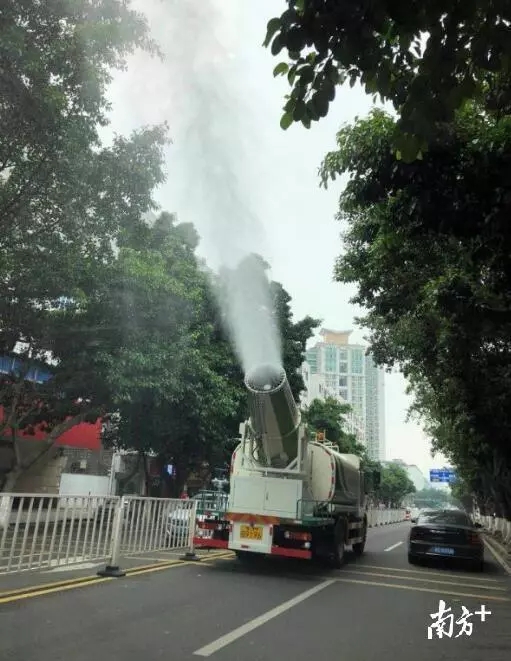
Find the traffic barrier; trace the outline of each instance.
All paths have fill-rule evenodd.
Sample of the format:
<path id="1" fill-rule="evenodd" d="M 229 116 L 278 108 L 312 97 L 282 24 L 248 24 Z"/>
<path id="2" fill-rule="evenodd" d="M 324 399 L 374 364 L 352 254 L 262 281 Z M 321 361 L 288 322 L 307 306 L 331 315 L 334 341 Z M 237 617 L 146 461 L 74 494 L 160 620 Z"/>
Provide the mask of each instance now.
<path id="1" fill-rule="evenodd" d="M 193 543 L 198 504 L 197 500 L 107 496 L 71 496 L 5 493 L 0 495 L 0 574 L 80 563 L 95 560 L 106 560 L 106 566 L 98 573 L 103 576 L 122 576 L 126 574 L 121 567 L 122 556 L 158 551 L 178 551 L 186 560 L 198 560 Z M 405 510 L 396 510 L 371 508 L 367 512 L 368 528 L 405 521 Z M 511 528 L 502 526 L 503 535 L 511 536 Z"/>
<path id="2" fill-rule="evenodd" d="M 387 525 L 400 522 L 405 520 L 405 510 L 398 509 L 394 510 L 386 509 L 380 509 L 372 508 L 367 511 L 368 528 L 384 525 Z"/>
<path id="3" fill-rule="evenodd" d="M 111 552 L 108 563 L 104 569 L 99 571 L 98 576 L 124 577 L 125 573 L 120 566 L 120 556 L 153 551 L 183 551 L 187 553 L 187 559 L 194 559 L 193 540 L 197 515 L 197 501 L 190 499 L 172 499 L 137 497 L 124 497 L 120 499 L 117 519 L 112 531 Z"/>
<path id="4" fill-rule="evenodd" d="M 67 496 L 32 494 L 6 493 L 0 495 L 0 573 L 8 573 L 45 567 L 53 567 L 108 557 L 115 516 L 119 501 L 119 497 L 97 496 Z"/>
<path id="5" fill-rule="evenodd" d="M 0 495 L 0 574 L 5 573 L 75 564 L 95 560 L 108 560 L 101 574 L 111 576 L 125 575 L 119 566 L 121 556 L 152 551 L 180 551 L 188 554 L 188 559 L 193 559 L 193 537 L 197 512 L 197 501 L 192 500 L 107 496 L 71 496 L 7 493 Z"/>

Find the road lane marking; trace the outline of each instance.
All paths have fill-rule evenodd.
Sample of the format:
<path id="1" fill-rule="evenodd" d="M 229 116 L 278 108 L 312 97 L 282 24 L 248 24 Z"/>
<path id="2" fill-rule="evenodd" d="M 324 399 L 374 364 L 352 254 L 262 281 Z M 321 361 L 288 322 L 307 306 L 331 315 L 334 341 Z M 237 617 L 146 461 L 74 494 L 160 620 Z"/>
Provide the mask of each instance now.
<path id="1" fill-rule="evenodd" d="M 408 576 L 388 574 L 377 572 L 364 572 L 359 570 L 343 569 L 343 573 L 354 574 L 359 574 L 367 576 L 374 576 L 388 578 L 394 578 L 397 580 L 404 580 L 415 581 L 445 585 L 457 585 L 467 587 L 473 587 L 479 589 L 507 592 L 507 588 L 503 587 L 499 587 L 492 585 L 487 585 L 475 584 L 464 582 L 457 582 L 450 580 L 445 580 L 421 578 L 413 576 Z"/>
<path id="2" fill-rule="evenodd" d="M 370 586 L 383 587 L 420 592 L 425 592 L 429 593 L 463 597 L 467 597 L 482 600 L 489 601 L 510 602 L 510 598 L 503 597 L 485 594 L 479 594 L 467 593 L 449 590 L 440 589 L 425 588 L 417 586 L 400 585 L 389 583 L 370 581 L 366 581 L 354 579 L 347 579 L 337 578 L 339 579 L 332 579 L 337 582 L 346 583 L 366 585 Z"/>
<path id="3" fill-rule="evenodd" d="M 396 572 L 413 573 L 424 575 L 436 575 L 444 577 L 451 575 L 444 572 L 435 572 L 426 570 L 408 569 L 396 568 L 385 566 L 376 566 L 360 563 L 359 562 L 358 567 L 362 568 L 366 568 L 377 569 Z M 497 583 L 500 581 L 497 579 L 474 577 L 470 576 L 470 580 L 481 582 L 492 582 Z M 460 577 L 467 577 L 467 574 L 460 574 Z"/>
<path id="4" fill-rule="evenodd" d="M 77 571 L 87 569 L 91 569 L 100 566 L 104 563 L 101 562 L 89 562 L 76 565 L 72 564 L 73 565 L 63 565 L 46 571 L 45 573 L 59 573 L 64 572 Z"/>
<path id="5" fill-rule="evenodd" d="M 90 586 L 109 581 L 117 581 L 121 579 L 114 577 L 104 577 L 92 576 L 85 579 L 71 580 L 66 583 L 60 582 L 17 592 L 4 593 L 0 593 L 0 605 L 31 598 L 41 596 L 62 592 L 73 589 Z M 141 568 L 131 569 L 127 572 L 125 578 L 129 578 L 140 575 L 192 564 L 186 561 L 174 561 L 145 567 Z"/>
<path id="6" fill-rule="evenodd" d="M 28 586 L 23 588 L 2 592 L 0 592 L 0 603 L 8 603 L 19 599 L 62 591 L 77 587 L 82 587 L 86 585 L 91 585 L 113 579 L 117 577 L 99 577 L 96 575 L 91 575 L 84 577 L 80 577 L 63 581 L 57 581 L 44 584 Z M 176 560 L 161 562 L 156 565 L 147 565 L 126 569 L 126 577 L 132 576 L 159 570 L 169 569 L 175 566 L 181 566 L 191 564 L 185 561 Z"/>
<path id="7" fill-rule="evenodd" d="M 110 577 L 101 578 L 97 577 L 97 578 L 85 582 L 66 585 L 61 585 L 57 587 L 23 593 L 17 595 L 4 597 L 0 597 L 0 604 L 4 604 L 45 595 L 69 590 L 96 584 L 112 580 Z"/>
<path id="8" fill-rule="evenodd" d="M 296 605 L 302 602 L 335 583 L 335 579 L 329 579 L 287 601 L 259 616 L 209 644 L 195 651 L 193 654 L 197 656 L 208 657 L 224 647 L 271 620 L 279 616 Z"/>
<path id="9" fill-rule="evenodd" d="M 392 551 L 394 549 L 398 547 L 403 544 L 403 541 L 400 541 L 396 543 L 385 549 L 383 550 L 386 552 Z"/>
<path id="10" fill-rule="evenodd" d="M 483 543 L 484 541 L 485 546 L 491 553 L 494 558 L 504 570 L 507 575 L 511 575 L 511 571 L 509 566 L 505 560 L 492 546 L 487 540 L 483 538 Z"/>

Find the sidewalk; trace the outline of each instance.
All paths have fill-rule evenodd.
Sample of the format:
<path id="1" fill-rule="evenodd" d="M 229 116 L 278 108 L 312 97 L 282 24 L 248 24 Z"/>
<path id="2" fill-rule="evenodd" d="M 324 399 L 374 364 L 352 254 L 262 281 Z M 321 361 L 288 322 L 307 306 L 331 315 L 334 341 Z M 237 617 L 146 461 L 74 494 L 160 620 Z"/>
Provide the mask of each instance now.
<path id="1" fill-rule="evenodd" d="M 484 529 L 484 540 L 487 546 L 497 560 L 509 575 L 511 576 L 511 544 L 504 544 L 499 535 Z"/>
<path id="2" fill-rule="evenodd" d="M 105 567 L 107 562 L 95 560 L 76 564 L 51 568 L 45 567 L 17 572 L 0 574 L 0 600 L 13 592 L 31 592 L 51 586 L 68 585 L 91 582 L 99 579 L 97 572 Z M 128 574 L 157 567 L 169 566 L 182 563 L 183 551 L 163 552 L 152 551 L 146 554 L 122 556 L 119 563 L 120 568 Z M 201 557 L 208 557 L 208 551 L 204 551 L 197 554 Z M 218 551 L 212 551 L 209 555 L 219 555 Z"/>

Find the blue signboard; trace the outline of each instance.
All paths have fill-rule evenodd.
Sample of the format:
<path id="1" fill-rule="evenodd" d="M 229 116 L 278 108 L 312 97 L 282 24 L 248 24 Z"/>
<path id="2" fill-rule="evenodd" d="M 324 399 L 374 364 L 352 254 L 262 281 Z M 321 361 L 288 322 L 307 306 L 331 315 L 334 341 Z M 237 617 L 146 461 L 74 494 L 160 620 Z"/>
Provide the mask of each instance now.
<path id="1" fill-rule="evenodd" d="M 456 472 L 452 469 L 445 468 L 443 469 L 430 469 L 430 482 L 435 483 L 444 483 L 451 484 L 456 481 Z"/>

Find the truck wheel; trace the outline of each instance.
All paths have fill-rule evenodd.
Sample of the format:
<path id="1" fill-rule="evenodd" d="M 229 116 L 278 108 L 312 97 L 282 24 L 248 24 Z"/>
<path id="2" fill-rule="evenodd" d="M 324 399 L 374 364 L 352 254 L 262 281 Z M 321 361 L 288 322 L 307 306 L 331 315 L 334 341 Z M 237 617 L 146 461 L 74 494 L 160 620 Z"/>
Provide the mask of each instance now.
<path id="1" fill-rule="evenodd" d="M 334 568 L 340 568 L 344 565 L 345 557 L 345 528 L 343 520 L 338 520 L 335 529 L 334 533 L 334 537 L 332 559 L 332 564 Z"/>
<path id="2" fill-rule="evenodd" d="M 356 556 L 361 556 L 364 552 L 366 543 L 367 535 L 367 521 L 364 521 L 362 538 L 362 542 L 355 543 L 352 545 L 353 551 Z"/>

